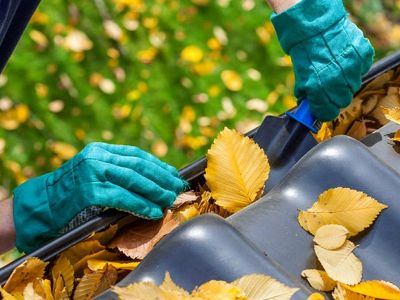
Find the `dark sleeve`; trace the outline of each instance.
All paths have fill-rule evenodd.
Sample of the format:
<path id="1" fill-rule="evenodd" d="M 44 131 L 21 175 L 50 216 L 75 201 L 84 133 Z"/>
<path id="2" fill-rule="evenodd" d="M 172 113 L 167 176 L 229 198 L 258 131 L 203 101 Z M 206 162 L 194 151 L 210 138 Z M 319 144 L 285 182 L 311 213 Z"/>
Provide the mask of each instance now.
<path id="1" fill-rule="evenodd" d="M 30 19 L 41 0 L 0 0 L 0 72 L 2 71 L 27 25 Z"/>

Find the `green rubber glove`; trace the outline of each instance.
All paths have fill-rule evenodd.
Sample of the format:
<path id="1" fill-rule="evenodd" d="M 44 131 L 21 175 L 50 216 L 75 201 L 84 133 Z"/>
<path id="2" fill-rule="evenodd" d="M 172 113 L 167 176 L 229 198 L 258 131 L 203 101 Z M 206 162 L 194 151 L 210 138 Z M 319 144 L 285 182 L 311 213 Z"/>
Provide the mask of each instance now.
<path id="1" fill-rule="evenodd" d="M 348 19 L 342 0 L 303 0 L 280 14 L 274 14 L 271 18 L 283 50 L 292 57 L 296 81 L 295 88 L 295 95 L 300 101 L 307 96 L 310 101 L 311 110 L 318 120 L 327 121 L 334 119 L 339 113 L 340 109 L 346 107 L 351 103 L 353 95 L 360 87 L 362 75 L 368 71 L 372 63 L 374 51 L 370 43 L 363 35 L 360 29 Z"/>
<path id="2" fill-rule="evenodd" d="M 163 215 L 163 209 L 172 205 L 177 195 L 186 188 L 187 183 L 180 178 L 176 169 L 162 162 L 150 154 L 135 147 L 114 145 L 99 143 L 91 143 L 73 158 L 54 172 L 29 180 L 15 189 L 14 194 L 13 212 L 16 231 L 16 245 L 19 250 L 27 253 L 31 252 L 51 239 L 57 237 L 61 229 L 81 211 L 87 207 L 94 206 L 108 207 L 130 212 L 137 216 L 149 219 L 160 219 Z"/>

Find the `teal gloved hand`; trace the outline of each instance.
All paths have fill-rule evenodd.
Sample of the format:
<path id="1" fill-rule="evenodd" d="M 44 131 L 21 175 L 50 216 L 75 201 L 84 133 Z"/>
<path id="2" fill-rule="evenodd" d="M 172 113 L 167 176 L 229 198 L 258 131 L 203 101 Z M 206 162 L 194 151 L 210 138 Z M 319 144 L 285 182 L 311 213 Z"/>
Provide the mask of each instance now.
<path id="1" fill-rule="evenodd" d="M 312 112 L 319 120 L 326 121 L 334 119 L 339 113 L 340 109 L 346 107 L 351 103 L 353 95 L 360 87 L 362 75 L 368 71 L 373 61 L 374 50 L 369 42 L 358 27 L 348 19 L 342 0 L 303 0 L 280 14 L 274 14 L 271 18 L 283 50 L 291 56 L 296 79 L 295 94 L 300 102 L 305 96 L 309 98 Z"/>
<path id="2" fill-rule="evenodd" d="M 102 143 L 91 143 L 73 158 L 55 171 L 27 181 L 14 190 L 13 214 L 16 231 L 16 245 L 18 249 L 27 253 L 31 252 L 46 242 L 59 235 L 59 231 L 84 208 L 92 206 L 108 207 L 130 212 L 137 216 L 149 219 L 160 219 L 163 215 L 163 209 L 172 205 L 177 195 L 186 188 L 187 183 L 180 178 L 176 169 L 162 162 L 150 154 L 135 147 L 114 145 Z"/>

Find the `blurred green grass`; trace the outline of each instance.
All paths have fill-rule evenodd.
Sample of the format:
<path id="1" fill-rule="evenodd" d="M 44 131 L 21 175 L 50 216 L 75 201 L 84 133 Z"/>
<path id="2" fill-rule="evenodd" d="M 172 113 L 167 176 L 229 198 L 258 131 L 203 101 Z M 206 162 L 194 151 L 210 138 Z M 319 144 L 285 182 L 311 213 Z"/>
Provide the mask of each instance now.
<path id="1" fill-rule="evenodd" d="M 0 79 L 0 181 L 5 193 L 28 178 L 52 170 L 71 157 L 85 145 L 93 141 L 135 145 L 153 153 L 179 168 L 202 156 L 220 130 L 226 126 L 245 132 L 260 123 L 265 114 L 279 114 L 293 106 L 295 101 L 292 95 L 294 80 L 290 61 L 280 48 L 269 19 L 271 12 L 264 1 L 246 0 L 240 1 L 174 0 L 103 0 L 81 1 L 43 0 L 3 74 Z M 399 15 L 399 1 L 365 1 L 346 1 L 353 18 L 373 41 L 379 59 L 399 47 L 400 27 L 396 25 Z"/>

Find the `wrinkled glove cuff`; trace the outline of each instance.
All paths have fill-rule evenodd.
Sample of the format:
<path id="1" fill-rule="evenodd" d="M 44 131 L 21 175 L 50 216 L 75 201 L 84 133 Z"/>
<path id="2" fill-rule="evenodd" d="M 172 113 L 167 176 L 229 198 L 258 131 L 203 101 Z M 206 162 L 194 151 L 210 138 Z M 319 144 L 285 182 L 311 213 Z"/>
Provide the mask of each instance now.
<path id="1" fill-rule="evenodd" d="M 26 253 L 30 253 L 49 240 L 57 236 L 57 232 L 53 232 L 54 224 L 54 220 L 49 205 L 46 186 L 47 178 L 51 175 L 50 173 L 29 180 L 16 188 L 13 192 L 13 215 L 16 234 L 16 246 L 18 250 Z"/>
<path id="2" fill-rule="evenodd" d="M 301 42 L 321 33 L 344 18 L 347 14 L 342 2 L 342 0 L 303 0 L 280 14 L 274 14 L 271 16 L 271 20 L 274 26 L 281 45 L 284 51 L 288 54 L 293 47 Z"/>

